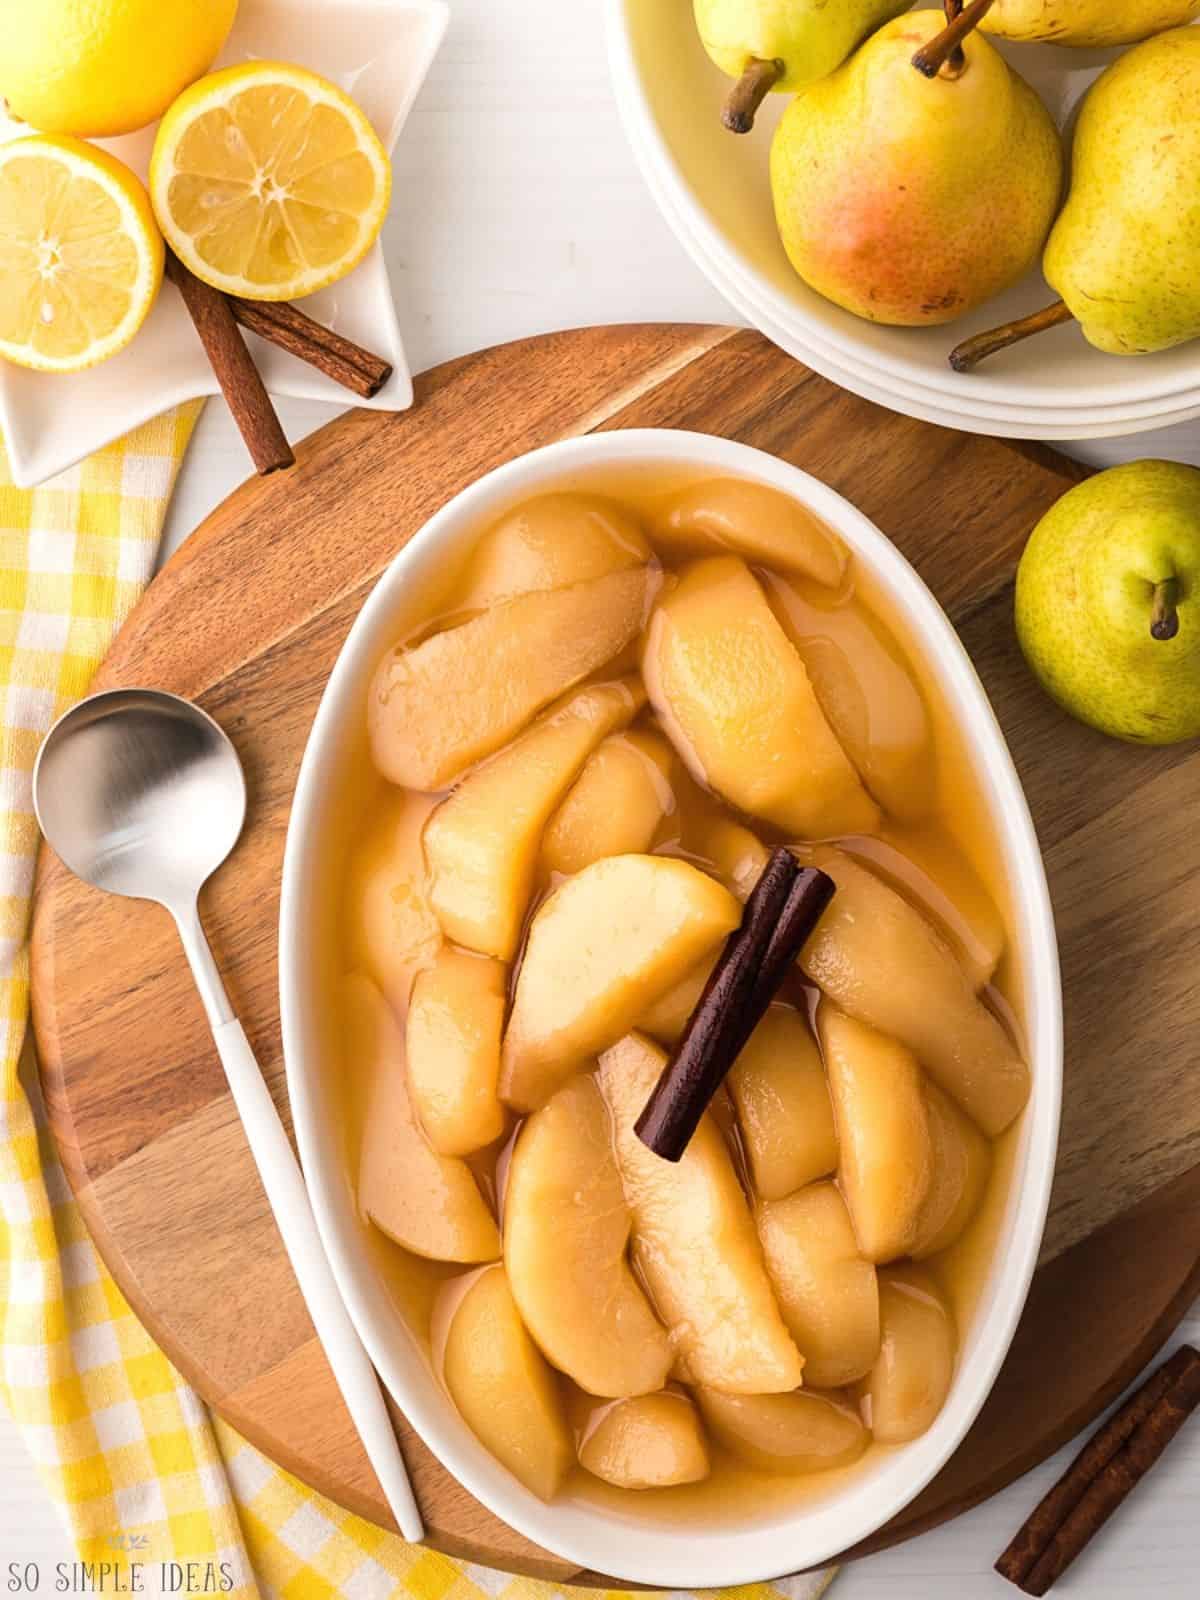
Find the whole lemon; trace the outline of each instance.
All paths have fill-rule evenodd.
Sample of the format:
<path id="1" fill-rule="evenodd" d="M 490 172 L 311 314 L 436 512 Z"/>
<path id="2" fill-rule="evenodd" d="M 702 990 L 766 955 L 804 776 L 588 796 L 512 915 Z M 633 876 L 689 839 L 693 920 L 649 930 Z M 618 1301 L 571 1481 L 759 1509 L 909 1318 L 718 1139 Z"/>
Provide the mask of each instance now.
<path id="1" fill-rule="evenodd" d="M 13 114 L 42 131 L 100 138 L 130 132 L 156 120 L 186 86 L 208 70 L 228 36 L 239 0 L 32 0 L 0 0 L 0 91 Z"/>

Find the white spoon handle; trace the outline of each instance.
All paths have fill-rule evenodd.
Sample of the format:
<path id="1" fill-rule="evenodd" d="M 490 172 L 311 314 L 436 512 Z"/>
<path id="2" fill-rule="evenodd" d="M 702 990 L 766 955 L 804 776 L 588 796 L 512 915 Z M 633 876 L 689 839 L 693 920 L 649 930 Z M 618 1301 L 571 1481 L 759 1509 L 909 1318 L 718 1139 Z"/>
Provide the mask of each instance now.
<path id="1" fill-rule="evenodd" d="M 350 1319 L 321 1242 L 303 1177 L 266 1083 L 240 1023 L 233 1017 L 198 918 L 191 922 L 178 918 L 181 936 L 209 1017 L 213 1037 L 270 1205 L 314 1326 L 368 1457 L 403 1536 L 411 1542 L 421 1541 L 425 1532 L 375 1370 Z"/>

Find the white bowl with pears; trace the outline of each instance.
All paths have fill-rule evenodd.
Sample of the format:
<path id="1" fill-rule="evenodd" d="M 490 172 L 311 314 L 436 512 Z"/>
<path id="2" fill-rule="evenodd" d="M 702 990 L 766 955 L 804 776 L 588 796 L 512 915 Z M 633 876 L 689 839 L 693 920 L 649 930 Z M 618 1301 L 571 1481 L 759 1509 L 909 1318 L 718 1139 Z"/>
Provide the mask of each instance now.
<path id="1" fill-rule="evenodd" d="M 280 923 L 281 1008 L 292 1118 L 321 1233 L 352 1317 L 387 1387 L 448 1472 L 509 1525 L 563 1559 L 632 1583 L 690 1590 L 770 1579 L 827 1561 L 895 1516 L 949 1460 L 985 1400 L 1015 1331 L 1036 1262 L 1053 1176 L 1061 1095 L 1061 999 L 1054 927 L 1038 845 L 1017 776 L 986 696 L 948 619 L 896 548 L 845 500 L 803 472 L 745 445 L 681 431 L 637 430 L 575 438 L 512 461 L 454 498 L 400 551 L 364 606 L 334 666 L 305 751 L 289 826 Z M 833 898 L 797 927 L 770 986 L 735 1014 L 745 1045 L 729 1046 L 719 984 L 705 985 L 755 915 L 779 858 Z M 725 1039 L 724 1079 L 679 1099 L 695 1130 L 677 1162 L 640 1142 L 638 1113 L 700 1017 Z"/>
<path id="2" fill-rule="evenodd" d="M 727 132 L 721 118 L 741 56 L 702 45 L 690 0 L 608 0 L 610 59 L 617 99 L 631 143 L 663 213 L 694 260 L 744 316 L 797 357 L 899 410 L 983 432 L 1035 437 L 1098 437 L 1159 427 L 1200 415 L 1200 340 L 1193 337 L 1133 358 L 1097 347 L 1119 341 L 1140 349 L 1200 328 L 1200 291 L 1150 309 L 1151 325 L 1090 318 L 1087 334 L 1065 321 L 960 373 L 949 366 L 950 351 L 976 335 L 1044 309 L 1061 293 L 1077 309 L 1084 293 L 1127 302 L 1138 286 L 1198 281 L 1189 245 L 1153 223 L 1167 205 L 1148 205 L 1144 184 L 1126 206 L 1133 245 L 1119 252 L 1131 276 L 1098 293 L 1093 262 L 1074 242 L 1091 234 L 1093 205 L 1094 175 L 1076 184 L 1069 221 L 1055 225 L 1049 257 L 1055 290 L 1044 279 L 1040 241 L 1057 207 L 1029 184 L 1013 189 L 992 175 L 1010 170 L 999 151 L 1021 148 L 1010 169 L 1022 172 L 1031 140 L 1040 144 L 1051 122 L 1064 132 L 1068 158 L 1080 103 L 1105 69 L 1147 47 L 1071 47 L 1021 37 L 1022 12 L 1048 16 L 1061 35 L 1067 18 L 1082 16 L 1085 37 L 1097 37 L 1096 11 L 1127 13 L 1125 35 L 1137 32 L 1137 20 L 1186 24 L 1199 8 L 1190 1 L 1060 0 L 1052 7 L 997 0 L 981 28 L 1004 28 L 1018 37 L 979 33 L 966 39 L 967 69 L 953 84 L 901 72 L 920 42 L 936 34 L 939 17 L 884 0 L 844 9 L 885 27 L 844 66 L 795 95 L 792 74 L 763 99 L 749 134 Z M 982 245 L 961 244 L 959 270 L 914 273 L 923 298 L 916 307 L 886 303 L 890 269 L 908 253 L 930 259 L 957 230 L 929 216 L 918 251 L 883 213 L 901 187 L 928 187 L 934 163 L 905 186 L 904 152 L 882 147 L 870 128 L 855 127 L 846 105 L 884 103 L 889 93 L 902 93 L 904 106 L 888 101 L 891 122 L 929 130 L 926 150 L 936 150 L 947 99 L 958 127 L 943 149 L 989 148 L 966 100 L 1005 72 L 1006 62 L 1041 102 L 1037 137 L 1012 109 L 1030 98 L 1019 84 L 1011 93 L 1008 123 L 991 141 L 994 158 L 956 200 L 956 216 L 977 192 Z M 1169 101 L 1167 68 L 1150 58 L 1143 83 L 1130 74 L 1090 139 L 1074 147 L 1092 174 L 1109 162 L 1122 126 L 1146 126 L 1145 108 Z M 736 41 L 739 19 L 771 10 L 766 0 L 698 0 L 710 28 L 725 28 Z M 831 162 L 824 201 L 808 178 L 800 203 L 786 166 L 808 175 L 830 146 L 856 148 L 861 184 L 851 162 Z M 889 271 L 863 269 L 859 247 L 866 241 L 890 259 Z M 777 224 L 771 171 L 774 146 L 776 167 L 788 248 Z M 759 48 L 783 50 L 778 35 L 760 32 Z M 827 41 L 819 31 L 804 42 L 818 58 Z M 1140 161 L 1135 138 L 1127 139 L 1129 171 Z M 940 309 L 934 302 L 959 296 L 962 302 Z M 1188 73 L 1200 77 L 1194 49 Z M 1192 118 L 1188 138 L 1200 143 Z"/>

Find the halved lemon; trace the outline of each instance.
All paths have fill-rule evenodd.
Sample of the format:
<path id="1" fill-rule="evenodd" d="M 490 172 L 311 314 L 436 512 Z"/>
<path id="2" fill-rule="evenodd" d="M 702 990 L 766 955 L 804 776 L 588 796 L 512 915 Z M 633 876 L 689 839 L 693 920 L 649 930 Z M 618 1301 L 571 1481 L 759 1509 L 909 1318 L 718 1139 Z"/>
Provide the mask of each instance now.
<path id="1" fill-rule="evenodd" d="M 291 299 L 311 293 L 347 274 L 362 258 L 381 230 L 390 195 L 390 167 L 386 152 L 361 109 L 335 85 L 300 67 L 253 61 L 209 75 L 188 88 L 164 115 L 155 141 L 150 170 L 150 195 L 163 234 L 182 261 L 202 280 L 230 294 L 272 300 Z"/>
<path id="2" fill-rule="evenodd" d="M 152 306 L 163 274 L 163 245 L 145 189 L 134 173 L 111 154 L 68 136 L 34 136 L 0 146 L 0 356 L 29 368 L 58 372 L 81 370 L 113 355 L 132 339 Z"/>

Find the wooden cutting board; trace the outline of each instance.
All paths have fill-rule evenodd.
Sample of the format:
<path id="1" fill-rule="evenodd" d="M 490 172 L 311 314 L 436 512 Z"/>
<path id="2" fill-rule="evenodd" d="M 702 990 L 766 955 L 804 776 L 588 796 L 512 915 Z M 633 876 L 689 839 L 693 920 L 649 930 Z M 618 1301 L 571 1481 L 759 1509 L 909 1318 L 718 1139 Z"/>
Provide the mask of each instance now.
<path id="1" fill-rule="evenodd" d="M 1059 714 L 1031 681 L 1014 643 L 1010 614 L 1013 567 L 1032 524 L 1084 470 L 1049 452 L 952 432 L 891 414 L 834 387 L 750 332 L 714 327 L 651 325 L 580 330 L 486 351 L 426 373 L 408 415 L 348 414 L 301 444 L 293 472 L 247 483 L 218 508 L 167 566 L 118 638 L 97 686 L 154 685 L 197 699 L 232 735 L 249 773 L 250 821 L 235 856 L 206 893 L 205 917 L 234 1000 L 286 1119 L 275 966 L 280 868 L 293 783 L 316 705 L 343 639 L 377 576 L 397 550 L 448 497 L 501 461 L 561 437 L 626 426 L 683 427 L 744 440 L 810 470 L 847 495 L 898 543 L 952 615 L 981 673 L 1014 751 L 1045 850 L 1061 938 L 1067 1014 L 1067 1086 L 1061 1155 L 1043 1266 L 1003 1376 L 969 1438 L 939 1478 L 870 1548 L 905 1538 L 976 1503 L 1046 1456 L 1096 1414 L 1156 1350 L 1200 1288 L 1200 1098 L 1191 1058 L 1199 1031 L 1200 847 L 1192 812 L 1200 780 L 1200 748 L 1138 749 L 1103 739 Z M 45 851 L 39 866 L 34 927 L 34 1012 L 47 1104 L 68 1172 L 101 1251 L 138 1314 L 200 1393 L 261 1449 L 337 1501 L 378 1522 L 390 1521 L 299 1298 L 166 914 L 83 887 Z M 557 1579 L 591 1581 L 504 1527 L 452 1481 L 396 1416 L 433 1544 L 476 1560 Z"/>

